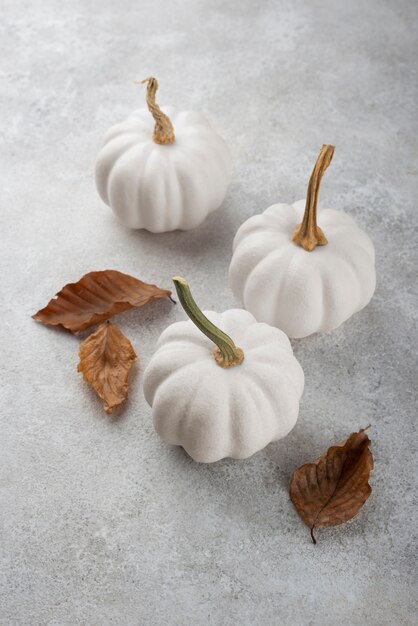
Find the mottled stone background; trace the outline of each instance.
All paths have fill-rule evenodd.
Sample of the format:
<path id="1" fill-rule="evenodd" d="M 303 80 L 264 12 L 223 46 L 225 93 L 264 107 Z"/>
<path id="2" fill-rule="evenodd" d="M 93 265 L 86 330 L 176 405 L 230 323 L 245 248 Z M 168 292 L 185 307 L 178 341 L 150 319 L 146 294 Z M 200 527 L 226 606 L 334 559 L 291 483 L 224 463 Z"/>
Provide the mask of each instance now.
<path id="1" fill-rule="evenodd" d="M 417 624 L 416 610 L 417 354 L 417 114 L 417 0 L 227 0 L 123 0 L 1 1 L 1 298 L 1 520 L 0 625 L 140 626 L 410 625 Z M 29 317 L 61 287 L 93 269 L 116 268 L 169 288 L 173 273 L 188 276 L 199 304 L 221 310 L 238 305 L 226 284 L 233 233 L 245 219 L 277 201 L 291 202 L 303 197 L 314 160 L 323 142 L 336 144 L 336 153 L 322 188 L 322 204 L 348 210 L 368 232 L 376 244 L 378 285 L 372 304 L 333 333 L 292 342 L 307 377 L 298 425 L 287 439 L 272 445 L 245 462 L 224 461 L 208 466 L 195 464 L 180 450 L 159 443 L 141 389 L 142 373 L 166 324 L 185 318 L 179 307 L 162 302 L 117 318 L 139 355 L 126 408 L 112 421 L 76 371 L 79 338 L 38 325 Z M 160 79 L 160 103 L 205 111 L 215 122 L 234 151 L 234 179 L 223 207 L 194 232 L 156 235 L 125 230 L 101 202 L 92 181 L 95 157 L 105 130 L 143 102 L 144 90 L 131 82 L 153 74 Z M 315 548 L 288 498 L 289 479 L 294 468 L 316 457 L 325 447 L 371 421 L 375 463 L 372 496 L 356 519 L 342 527 L 319 532 Z"/>

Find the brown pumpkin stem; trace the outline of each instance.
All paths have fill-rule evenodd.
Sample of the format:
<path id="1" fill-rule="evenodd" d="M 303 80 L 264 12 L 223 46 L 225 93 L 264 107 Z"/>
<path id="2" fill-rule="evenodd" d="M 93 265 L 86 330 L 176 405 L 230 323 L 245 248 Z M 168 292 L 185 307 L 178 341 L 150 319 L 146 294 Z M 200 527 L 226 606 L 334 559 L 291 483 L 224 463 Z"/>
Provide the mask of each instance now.
<path id="1" fill-rule="evenodd" d="M 302 247 L 307 251 L 313 251 L 318 245 L 322 246 L 328 243 L 327 239 L 322 231 L 317 224 L 317 203 L 321 180 L 333 157 L 335 147 L 331 145 L 323 145 L 320 152 L 312 172 L 309 182 L 304 215 L 302 223 L 295 229 L 292 239 L 296 244 Z"/>
<path id="2" fill-rule="evenodd" d="M 174 130 L 170 119 L 161 110 L 155 100 L 156 93 L 158 88 L 158 81 L 153 77 L 149 77 L 144 80 L 140 84 L 147 83 L 147 88 L 146 99 L 148 107 L 155 121 L 155 125 L 153 135 L 153 141 L 161 145 L 172 144 L 175 140 Z"/>

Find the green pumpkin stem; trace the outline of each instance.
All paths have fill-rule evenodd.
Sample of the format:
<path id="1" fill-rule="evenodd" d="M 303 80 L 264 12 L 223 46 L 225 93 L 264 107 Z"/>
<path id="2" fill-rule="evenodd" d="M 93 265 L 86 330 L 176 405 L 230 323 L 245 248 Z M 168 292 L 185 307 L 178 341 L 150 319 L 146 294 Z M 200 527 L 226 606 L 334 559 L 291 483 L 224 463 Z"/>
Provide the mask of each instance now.
<path id="1" fill-rule="evenodd" d="M 163 113 L 155 100 L 158 87 L 158 81 L 153 77 L 148 77 L 139 84 L 147 83 L 147 90 L 146 99 L 148 107 L 155 121 L 155 126 L 153 134 L 153 138 L 154 142 L 163 145 L 172 144 L 175 140 L 174 130 L 171 122 L 168 116 Z"/>
<path id="2" fill-rule="evenodd" d="M 335 147 L 331 145 L 323 145 L 316 162 L 309 181 L 304 215 L 302 223 L 295 229 L 292 239 L 296 244 L 302 247 L 307 251 L 311 252 L 318 246 L 322 246 L 328 243 L 327 239 L 322 231 L 317 224 L 317 207 L 318 197 L 321 180 L 332 159 Z"/>
<path id="3" fill-rule="evenodd" d="M 176 275 L 173 280 L 180 302 L 191 321 L 217 346 L 213 353 L 216 363 L 223 368 L 227 368 L 241 364 L 244 359 L 244 354 L 241 348 L 238 348 L 230 337 L 213 324 L 202 312 L 197 305 L 193 298 L 188 284 L 184 278 Z"/>

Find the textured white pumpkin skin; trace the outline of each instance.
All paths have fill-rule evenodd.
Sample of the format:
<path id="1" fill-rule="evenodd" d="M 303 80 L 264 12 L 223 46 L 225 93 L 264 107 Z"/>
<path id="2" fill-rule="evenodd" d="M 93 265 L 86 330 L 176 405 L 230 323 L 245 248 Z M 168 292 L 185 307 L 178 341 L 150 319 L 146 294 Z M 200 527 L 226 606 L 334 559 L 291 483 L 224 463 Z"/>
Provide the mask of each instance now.
<path id="1" fill-rule="evenodd" d="M 99 194 L 103 201 L 111 207 L 122 223 L 131 228 L 141 228 L 157 233 L 178 229 L 187 230 L 194 228 L 204 221 L 208 214 L 215 210 L 222 204 L 231 179 L 232 161 L 228 146 L 202 114 L 189 111 L 178 112 L 168 107 L 162 107 L 162 111 L 169 116 L 174 128 L 175 140 L 171 145 L 159 145 L 152 140 L 154 121 L 148 109 L 137 110 L 125 121 L 112 127 L 107 133 L 96 163 L 96 183 Z"/>
<path id="2" fill-rule="evenodd" d="M 182 446 L 195 461 L 210 463 L 225 457 L 240 459 L 250 456 L 270 443 L 283 437 L 294 427 L 298 416 L 299 402 L 304 386 L 303 370 L 294 356 L 289 340 L 282 331 L 256 321 L 248 311 L 235 309 L 222 313 L 204 312 L 211 321 L 234 339 L 235 344 L 243 349 L 245 357 L 242 364 L 226 369 L 218 366 L 212 355 L 214 344 L 201 333 L 190 320 L 173 324 L 160 335 L 157 349 L 144 373 L 144 392 L 146 400 L 152 408 L 155 429 L 164 442 Z"/>
<path id="3" fill-rule="evenodd" d="M 353 314 L 366 306 L 372 297 L 376 284 L 374 247 L 369 237 L 357 225 L 354 219 L 344 212 L 331 209 L 318 210 L 318 224 L 328 239 L 328 244 L 309 252 L 292 242 L 292 235 L 297 225 L 302 222 L 305 204 L 304 199 L 292 205 L 277 204 L 270 207 L 263 213 L 247 220 L 236 233 L 229 273 L 231 288 L 235 295 L 257 319 L 282 329 L 289 337 L 300 338 L 319 331 L 329 331 L 336 328 Z"/>

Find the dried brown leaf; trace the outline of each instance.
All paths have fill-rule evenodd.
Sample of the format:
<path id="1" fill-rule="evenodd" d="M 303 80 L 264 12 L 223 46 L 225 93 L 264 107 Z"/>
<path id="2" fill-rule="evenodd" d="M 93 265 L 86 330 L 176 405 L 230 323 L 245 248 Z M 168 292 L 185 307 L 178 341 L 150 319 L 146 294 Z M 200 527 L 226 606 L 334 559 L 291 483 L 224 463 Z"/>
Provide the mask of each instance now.
<path id="1" fill-rule="evenodd" d="M 371 442 L 363 428 L 359 432 L 351 434 L 345 442 L 331 447 L 313 463 L 306 464 L 297 469 L 292 476 L 290 487 L 290 497 L 299 515 L 311 531 L 312 541 L 316 543 L 313 532 L 315 528 L 320 528 L 342 524 L 355 516 L 368 498 L 371 492 L 371 488 L 368 482 L 373 466 L 373 457 L 369 447 Z"/>
<path id="2" fill-rule="evenodd" d="M 130 342 L 115 324 L 108 322 L 99 326 L 97 330 L 90 335 L 81 343 L 79 351 L 80 360 L 77 370 L 83 373 L 84 380 L 91 385 L 102 400 L 105 411 L 110 414 L 114 406 L 121 404 L 128 396 L 128 378 L 130 370 L 137 357 Z"/>
<path id="3" fill-rule="evenodd" d="M 68 284 L 49 302 L 47 306 L 36 313 L 32 318 L 47 325 L 60 325 L 74 333 L 81 331 L 106 320 L 115 315 L 134 307 L 139 307 L 149 302 L 163 298 L 170 298 L 171 291 L 161 289 L 155 285 L 149 284 L 133 277 L 115 270 L 106 270 L 87 273 L 78 282 Z"/>

